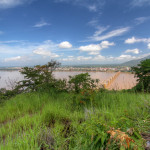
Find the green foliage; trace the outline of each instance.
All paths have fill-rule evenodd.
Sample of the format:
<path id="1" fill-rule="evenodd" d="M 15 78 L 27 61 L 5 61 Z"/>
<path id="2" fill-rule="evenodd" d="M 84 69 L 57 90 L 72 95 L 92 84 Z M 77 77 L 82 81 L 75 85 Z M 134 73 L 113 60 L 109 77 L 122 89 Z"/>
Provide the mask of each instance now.
<path id="1" fill-rule="evenodd" d="M 128 149 L 132 150 L 136 145 L 139 150 L 144 150 L 144 142 L 140 134 L 144 132 L 145 133 L 149 131 L 149 126 L 150 118 L 149 114 L 150 104 L 150 94 L 138 94 L 125 92 L 109 91 L 97 91 L 96 93 L 92 93 L 93 97 L 91 97 L 96 105 L 85 105 L 81 110 L 71 104 L 75 93 L 58 93 L 54 92 L 53 95 L 48 92 L 33 92 L 20 94 L 5 102 L 0 105 L 0 149 L 3 150 L 13 150 L 42 149 L 47 150 L 52 149 L 75 150 L 89 150 L 112 149 Z M 115 132 L 121 137 L 122 133 L 127 140 L 127 144 L 126 140 L 121 141 L 119 136 L 110 136 Z M 87 92 L 84 96 L 80 92 L 78 95 L 86 99 Z M 129 141 L 134 139 L 134 143 Z"/>
<path id="2" fill-rule="evenodd" d="M 0 102 L 4 101 L 2 100 L 7 100 L 14 96 L 15 96 L 21 92 L 17 89 L 19 88 L 16 88 L 12 90 L 7 90 L 3 88 L 1 89 L 0 90 Z"/>
<path id="3" fill-rule="evenodd" d="M 138 92 L 139 91 L 150 92 L 150 59 L 145 59 L 147 60 L 141 61 L 141 63 L 136 67 L 132 67 L 132 71 L 136 74 L 135 75 L 138 79 L 137 78 L 138 83 L 135 88 Z"/>
<path id="4" fill-rule="evenodd" d="M 32 68 L 33 67 L 24 67 L 21 71 L 22 74 L 24 75 L 25 79 L 26 80 L 20 81 L 18 86 L 19 88 L 23 88 L 23 90 L 30 91 L 37 91 L 38 89 L 45 88 L 45 87 L 50 89 L 51 88 L 55 88 L 56 86 L 56 84 L 54 84 L 58 81 L 53 77 L 53 74 L 52 74 L 55 69 L 56 68 L 61 64 L 57 62 L 52 60 L 52 61 L 47 63 L 46 65 L 41 65 L 43 66 L 38 65 Z"/>
<path id="5" fill-rule="evenodd" d="M 72 104 L 75 108 L 82 109 L 85 107 L 87 107 L 93 105 L 94 97 L 94 96 L 96 92 L 96 88 L 99 81 L 98 79 L 94 80 L 95 79 L 91 79 L 90 75 L 87 73 L 82 73 L 74 76 L 70 76 L 69 79 L 68 84 L 69 82 L 69 89 L 67 90 L 72 91 L 75 93 L 73 98 L 72 100 Z"/>
<path id="6" fill-rule="evenodd" d="M 52 60 L 45 65 L 38 65 L 34 67 L 25 67 L 20 71 L 24 76 L 25 79 L 21 81 L 18 82 L 18 83 L 13 90 L 6 90 L 5 93 L 2 89 L 0 92 L 0 99 L 7 99 L 20 93 L 25 92 L 37 91 L 41 92 L 46 91 L 50 93 L 57 92 L 65 92 L 72 91 L 76 93 L 79 93 L 84 90 L 86 92 L 87 92 L 96 88 L 96 84 L 100 81 L 98 79 L 96 80 L 91 79 L 90 75 L 88 73 L 84 73 L 74 76 L 70 76 L 70 78 L 68 82 L 66 79 L 55 79 L 54 75 L 53 77 L 53 72 L 56 68 L 60 66 L 60 63 Z"/>
<path id="7" fill-rule="evenodd" d="M 96 88 L 96 84 L 94 83 L 98 83 L 98 80 L 91 79 L 90 75 L 87 73 L 83 73 L 73 76 L 69 76 L 69 83 L 68 81 L 70 89 L 76 93 L 79 93 L 83 90 L 87 90 Z"/>
<path id="8" fill-rule="evenodd" d="M 82 143 L 81 149 L 83 148 L 84 150 L 84 148 L 92 150 L 106 149 L 109 137 L 109 134 L 108 136 L 107 131 L 110 129 L 105 125 L 101 124 L 96 118 L 91 118 L 81 125 L 79 132 L 80 132 L 84 133 L 82 134 L 82 138 L 79 139 L 81 140 L 77 142 L 82 142 L 77 144 L 81 144 Z"/>
<path id="9" fill-rule="evenodd" d="M 99 81 L 91 79 L 88 73 L 76 75 L 77 76 L 70 77 L 68 82 L 65 80 L 58 80 L 54 78 L 52 72 L 58 66 L 57 62 L 52 61 L 46 65 L 40 66 L 35 66 L 34 68 L 26 67 L 20 72 L 25 75 L 26 79 L 20 82 L 19 86 L 13 91 L 1 90 L 0 95 L 10 97 L 14 94 L 10 92 L 20 93 L 20 88 L 29 92 L 27 93 L 22 93 L 1 104 L 0 105 L 0 150 L 11 149 L 25 150 L 30 149 L 42 149 L 46 150 L 50 149 L 79 150 L 84 150 L 125 149 L 144 149 L 144 142 L 140 134 L 141 133 L 149 131 L 149 127 L 150 117 L 149 113 L 150 107 L 150 94 L 146 93 L 130 93 L 126 91 L 121 92 L 104 90 L 102 89 L 96 90 L 96 84 Z M 149 70 L 144 74 L 141 82 L 145 82 L 144 78 L 147 80 Z M 144 66 L 147 66 L 147 62 Z"/>

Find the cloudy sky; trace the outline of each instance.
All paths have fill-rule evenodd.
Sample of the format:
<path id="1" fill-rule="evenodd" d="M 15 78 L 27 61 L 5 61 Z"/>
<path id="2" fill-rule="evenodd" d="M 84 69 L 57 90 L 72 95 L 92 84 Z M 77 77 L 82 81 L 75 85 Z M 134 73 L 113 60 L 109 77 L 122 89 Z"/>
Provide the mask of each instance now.
<path id="1" fill-rule="evenodd" d="M 29 65 L 44 64 L 52 59 L 57 60 L 63 64 L 106 64 L 119 63 L 134 59 L 140 58 L 150 54 L 150 0 L 0 0 L 0 66 L 24 66 Z"/>

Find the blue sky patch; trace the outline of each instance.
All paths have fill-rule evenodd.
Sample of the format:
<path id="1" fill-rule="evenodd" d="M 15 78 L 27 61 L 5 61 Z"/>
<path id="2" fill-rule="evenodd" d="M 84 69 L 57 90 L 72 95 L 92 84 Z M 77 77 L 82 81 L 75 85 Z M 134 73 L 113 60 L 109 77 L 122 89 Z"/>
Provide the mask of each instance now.
<path id="1" fill-rule="evenodd" d="M 88 0 L 25 0 L 1 0 L 0 3 L 0 66 L 21 66 L 43 64 L 53 59 L 57 60 L 63 64 L 104 64 L 121 63 L 129 60 L 136 59 L 149 55 L 150 55 L 150 1 L 148 0 Z"/>

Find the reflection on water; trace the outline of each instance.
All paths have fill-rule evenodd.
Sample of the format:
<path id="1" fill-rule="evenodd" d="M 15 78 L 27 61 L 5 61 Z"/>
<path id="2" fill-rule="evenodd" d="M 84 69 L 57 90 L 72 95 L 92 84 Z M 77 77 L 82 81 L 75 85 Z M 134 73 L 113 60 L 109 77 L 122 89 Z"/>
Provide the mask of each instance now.
<path id="1" fill-rule="evenodd" d="M 133 74 L 127 73 L 121 73 L 112 84 L 109 88 L 109 89 L 113 89 L 117 90 L 122 89 L 129 89 L 136 85 L 136 79 L 135 79 Z M 4 88 L 11 89 L 15 82 L 22 80 L 24 78 L 23 75 L 20 74 L 19 71 L 0 71 L 0 78 L 1 76 L 0 83 L 0 88 Z M 102 83 L 106 80 L 107 80 L 115 74 L 116 73 L 110 72 L 89 72 L 89 73 L 93 79 L 99 79 L 100 81 L 100 83 Z M 54 76 L 58 79 L 67 79 L 70 77 L 68 76 L 73 76 L 82 73 L 87 73 L 85 72 L 67 72 L 63 71 L 65 72 L 54 72 Z"/>

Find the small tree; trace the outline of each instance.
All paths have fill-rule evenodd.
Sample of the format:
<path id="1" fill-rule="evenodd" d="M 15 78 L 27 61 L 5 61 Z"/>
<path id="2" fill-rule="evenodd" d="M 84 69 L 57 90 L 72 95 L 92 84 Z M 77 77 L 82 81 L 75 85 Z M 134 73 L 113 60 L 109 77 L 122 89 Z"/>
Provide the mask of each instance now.
<path id="1" fill-rule="evenodd" d="M 55 82 L 56 80 L 53 76 L 53 74 L 52 74 L 55 69 L 60 66 L 60 63 L 59 63 L 55 61 L 52 60 L 45 65 L 38 65 L 34 67 L 25 67 L 19 72 L 24 75 L 25 79 L 25 80 L 19 82 L 19 87 L 22 88 L 26 89 L 27 90 L 31 90 L 36 91 L 38 89 L 47 85 L 50 87 L 50 86 L 53 87 L 55 86 Z"/>
<path id="2" fill-rule="evenodd" d="M 138 83 L 135 88 L 136 88 L 137 91 L 141 91 L 143 90 L 149 92 L 150 92 L 150 59 L 145 59 L 147 60 L 141 61 L 141 63 L 136 67 L 132 67 L 132 71 L 136 74 L 135 75 L 138 79 L 137 78 Z"/>
<path id="3" fill-rule="evenodd" d="M 79 91 L 86 89 L 84 90 L 88 89 L 92 89 L 96 87 L 95 83 L 99 81 L 97 80 L 91 79 L 90 75 L 87 73 L 83 73 L 73 76 L 69 76 L 69 81 L 70 89 L 71 89 L 77 93 L 81 92 Z"/>

